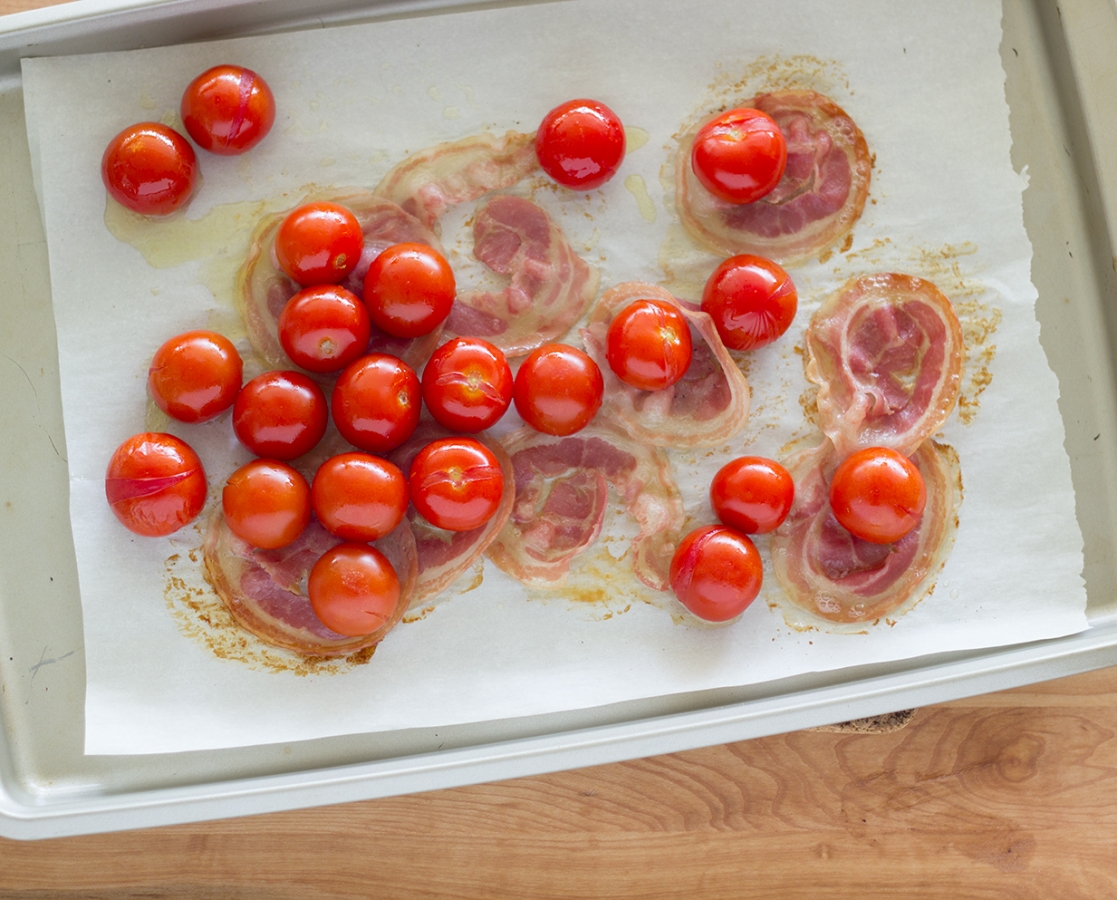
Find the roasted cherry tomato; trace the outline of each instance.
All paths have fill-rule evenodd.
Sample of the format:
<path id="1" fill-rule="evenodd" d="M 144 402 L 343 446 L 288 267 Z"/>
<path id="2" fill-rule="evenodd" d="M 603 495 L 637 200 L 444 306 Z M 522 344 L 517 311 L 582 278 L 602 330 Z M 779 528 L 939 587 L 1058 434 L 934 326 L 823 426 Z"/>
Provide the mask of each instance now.
<path id="1" fill-rule="evenodd" d="M 536 349 L 523 362 L 516 375 L 513 392 L 513 400 L 517 411 L 526 423 L 538 431 L 553 435 L 563 436 L 575 433 L 589 424 L 601 406 L 604 390 L 604 382 L 598 365 L 584 352 L 564 344 L 550 344 Z"/>
<path id="2" fill-rule="evenodd" d="M 278 228 L 275 241 L 275 254 L 280 267 L 285 273 L 301 286 L 339 283 L 355 268 L 360 259 L 364 244 L 362 228 L 356 217 L 345 207 L 329 202 L 312 202 L 290 212 Z"/>
<path id="3" fill-rule="evenodd" d="M 737 204 L 751 203 L 762 198 L 773 190 L 782 178 L 787 163 L 787 152 L 785 139 L 777 123 L 765 113 L 755 109 L 739 108 L 725 112 L 705 123 L 696 133 L 691 152 L 692 168 L 700 183 L 715 196 L 727 202 Z"/>
<path id="4" fill-rule="evenodd" d="M 331 395 L 331 411 L 338 430 L 345 439 L 358 448 L 373 453 L 385 453 L 399 446 L 411 436 L 418 424 L 422 402 L 420 383 L 414 371 L 397 357 L 373 352 L 361 358 L 345 369 L 338 378 Z"/>
<path id="5" fill-rule="evenodd" d="M 560 105 L 545 116 L 536 134 L 535 146 L 540 165 L 548 175 L 561 185 L 577 190 L 589 190 L 600 186 L 613 177 L 623 161 L 626 145 L 624 128 L 618 116 L 604 104 L 593 100 L 575 99 Z"/>
<path id="6" fill-rule="evenodd" d="M 500 419 L 511 404 L 514 379 L 506 358 L 501 350 L 486 341 L 475 338 L 455 338 L 437 349 L 427 363 L 422 376 L 422 392 L 425 405 L 437 422 L 449 430 L 466 433 L 476 433 L 490 427 Z"/>
<path id="7" fill-rule="evenodd" d="M 390 462 L 363 452 L 350 452 L 331 457 L 318 468 L 312 483 L 311 498 L 314 513 L 322 525 L 333 534 L 347 541 L 370 542 L 385 536 L 397 527 L 405 514 L 409 502 L 407 482 L 401 470 Z"/>
<path id="8" fill-rule="evenodd" d="M 412 461 L 409 474 L 411 502 L 422 516 L 437 527 L 456 532 L 467 531 L 482 526 L 492 518 L 500 504 L 504 488 L 504 474 L 497 458 L 488 448 L 473 438 L 459 437 L 437 440 L 423 448 Z"/>
<path id="9" fill-rule="evenodd" d="M 906 456 L 887 448 L 871 447 L 856 452 L 843 461 L 835 471 L 830 484 L 830 501 L 832 510 L 838 522 L 855 536 L 871 543 L 890 543 L 900 540 L 919 523 L 926 503 L 926 488 L 921 472 Z"/>
<path id="10" fill-rule="evenodd" d="M 190 198 L 196 186 L 198 169 L 196 155 L 188 140 L 177 132 L 159 123 L 147 122 L 129 126 L 111 140 L 102 157 L 102 180 L 111 197 L 126 208 L 141 214 L 159 216 L 171 213 L 183 206 Z"/>
<path id="11" fill-rule="evenodd" d="M 456 293 L 456 283 L 451 267 L 442 255 L 429 246 L 419 243 L 400 243 L 388 247 L 374 258 L 364 279 L 364 301 L 373 323 L 384 332 L 397 337 L 412 338 L 429 334 L 449 316 Z"/>
<path id="12" fill-rule="evenodd" d="M 608 327 L 606 345 L 606 359 L 612 371 L 625 383 L 640 390 L 651 391 L 660 390 L 676 383 L 688 370 L 692 357 L 692 341 L 688 323 L 678 309 L 666 303 L 652 300 L 637 300 L 620 310 Z"/>
<path id="13" fill-rule="evenodd" d="M 758 595 L 762 582 L 762 561 L 751 539 L 738 531 L 724 526 L 704 526 L 690 533 L 679 544 L 670 564 L 669 579 L 676 597 L 694 615 L 706 621 L 724 622 L 742 613 Z"/>
<path id="14" fill-rule="evenodd" d="M 242 360 L 234 345 L 222 335 L 211 331 L 198 330 L 184 333 L 168 340 L 156 351 L 149 370 L 148 387 L 154 402 L 171 417 L 189 423 L 206 421 L 215 417 L 233 404 L 242 384 Z"/>
<path id="15" fill-rule="evenodd" d="M 307 587 L 310 603 L 319 619 L 329 628 L 341 635 L 356 637 L 376 632 L 393 619 L 401 599 L 401 588 L 397 574 L 388 559 L 377 549 L 362 543 L 343 543 L 325 552 L 310 570 Z"/>
<path id="16" fill-rule="evenodd" d="M 368 345 L 371 329 L 367 311 L 360 298 L 346 289 L 336 285 L 320 285 L 302 289 L 287 301 L 278 319 L 278 336 L 283 349 L 295 364 L 311 372 L 320 373 L 339 371 L 363 355 Z"/>
<path id="17" fill-rule="evenodd" d="M 312 450 L 325 433 L 328 417 L 327 402 L 322 390 L 306 374 L 290 371 L 272 371 L 260 375 L 246 383 L 236 398 L 233 408 L 233 429 L 240 442 L 256 456 L 285 460 L 293 459 Z"/>
<path id="18" fill-rule="evenodd" d="M 788 273 L 772 260 L 745 254 L 729 258 L 716 267 L 706 282 L 701 303 L 702 310 L 710 315 L 725 347 L 735 350 L 753 350 L 772 342 L 787 331 L 797 311 L 797 291 Z"/>
<path id="19" fill-rule="evenodd" d="M 243 153 L 257 144 L 268 134 L 275 120 L 275 100 L 267 83 L 254 71 L 235 65 L 220 65 L 211 68 L 196 77 L 184 91 L 180 107 L 182 120 L 188 134 L 203 149 L 220 155 L 233 155 Z"/>
<path id="20" fill-rule="evenodd" d="M 255 459 L 236 470 L 228 479 L 222 493 L 223 514 L 228 527 L 238 536 L 253 546 L 262 549 L 277 549 L 288 545 L 298 538 L 309 522 L 311 513 L 310 488 L 305 478 L 287 463 L 271 459 Z"/>
<path id="21" fill-rule="evenodd" d="M 761 457 L 740 457 L 729 462 L 718 471 L 711 484 L 710 497 L 713 510 L 723 524 L 747 534 L 761 534 L 771 532 L 781 524 L 788 514 L 794 499 L 794 483 L 790 474 L 780 463 Z"/>
<path id="22" fill-rule="evenodd" d="M 200 459 L 189 445 L 173 435 L 149 432 L 135 435 L 123 442 L 113 454 L 107 467 L 105 482 L 106 496 L 115 516 L 126 528 L 139 535 L 155 537 L 171 534 L 193 520 L 203 508 L 206 497 L 206 478 Z"/>

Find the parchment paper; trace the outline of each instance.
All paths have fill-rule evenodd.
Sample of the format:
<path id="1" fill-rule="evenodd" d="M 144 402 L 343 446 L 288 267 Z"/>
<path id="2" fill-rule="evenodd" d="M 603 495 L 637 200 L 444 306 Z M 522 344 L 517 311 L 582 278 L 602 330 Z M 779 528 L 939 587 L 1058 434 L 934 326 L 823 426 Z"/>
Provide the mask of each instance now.
<path id="1" fill-rule="evenodd" d="M 75 546 L 80 574 L 87 668 L 86 751 L 92 754 L 172 752 L 523 716 L 964 649 L 1005 645 L 1073 633 L 1086 627 L 1081 548 L 1054 377 L 1040 348 L 1021 206 L 1026 175 L 1014 172 L 1000 58 L 1000 4 L 988 0 L 926 3 L 710 0 L 694 3 L 569 1 L 170 48 L 23 62 L 29 132 L 48 239 L 61 368 Z M 657 281 L 691 299 L 715 261 L 681 236 L 664 181 L 678 134 L 696 117 L 764 89 L 807 86 L 828 93 L 860 123 L 875 158 L 870 199 L 849 246 L 792 272 L 802 303 L 791 333 L 743 363 L 753 388 L 753 415 L 742 436 L 715 450 L 672 455 L 693 523 L 712 520 L 705 491 L 719 464 L 744 452 L 780 457 L 812 433 L 801 353 L 803 328 L 821 299 L 851 276 L 890 269 L 931 278 L 957 303 L 971 350 L 960 408 L 939 437 L 959 452 L 965 488 L 957 542 L 933 594 L 901 617 L 848 635 L 789 626 L 775 579 L 737 622 L 715 629 L 685 617 L 671 598 L 636 586 L 624 557 L 631 524 L 616 510 L 604 540 L 583 559 L 565 592 L 529 593 L 488 564 L 466 575 L 443 602 L 392 632 L 368 663 L 310 667 L 221 625 L 221 608 L 200 573 L 201 525 L 162 540 L 136 539 L 115 522 L 104 499 L 102 475 L 113 448 L 128 435 L 152 426 L 177 431 L 199 449 L 211 480 L 211 507 L 225 476 L 248 457 L 233 440 L 227 415 L 202 427 L 182 428 L 152 414 L 144 392 L 149 356 L 164 339 L 187 328 L 218 327 L 249 349 L 233 308 L 233 277 L 259 215 L 295 205 L 308 189 L 374 184 L 406 153 L 479 131 L 533 130 L 547 109 L 574 96 L 607 102 L 629 125 L 630 152 L 618 177 L 600 190 L 577 196 L 535 180 L 520 187 L 548 209 L 609 284 L 634 279 Z M 98 168 L 104 145 L 123 126 L 142 119 L 175 122 L 182 89 L 196 73 L 219 61 L 246 64 L 269 79 L 280 111 L 272 136 L 243 158 L 200 157 L 204 183 L 185 214 L 155 225 L 131 220 L 106 202 Z M 478 278 L 460 208 L 441 224 L 461 284 Z"/>

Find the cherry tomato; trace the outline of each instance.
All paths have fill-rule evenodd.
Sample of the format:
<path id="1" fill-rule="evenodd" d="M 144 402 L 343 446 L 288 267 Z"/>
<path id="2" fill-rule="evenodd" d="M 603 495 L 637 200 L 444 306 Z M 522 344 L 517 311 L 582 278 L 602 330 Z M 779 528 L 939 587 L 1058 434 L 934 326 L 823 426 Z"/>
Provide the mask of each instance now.
<path id="1" fill-rule="evenodd" d="M 523 362 L 515 377 L 513 399 L 517 411 L 526 423 L 538 431 L 553 435 L 563 436 L 575 433 L 589 424 L 601 406 L 604 390 L 604 382 L 598 365 L 584 352 L 566 345 L 550 344 L 536 349 Z"/>
<path id="2" fill-rule="evenodd" d="M 437 422 L 449 430 L 466 433 L 476 433 L 490 427 L 500 419 L 511 404 L 514 378 L 502 350 L 483 340 L 474 338 L 456 338 L 443 345 L 432 355 L 423 372 L 422 389 L 424 403 Z"/>
<path id="3" fill-rule="evenodd" d="M 752 350 L 769 344 L 787 331 L 797 311 L 797 291 L 788 273 L 773 261 L 760 257 L 744 254 L 725 259 L 712 273 L 705 284 L 701 305 L 703 311 L 710 315 L 725 347 L 735 350 Z"/>
<path id="4" fill-rule="evenodd" d="M 166 341 L 155 353 L 149 370 L 148 387 L 154 402 L 171 417 L 189 423 L 208 421 L 232 405 L 241 387 L 243 366 L 241 358 L 232 342 L 220 334 L 210 331 L 198 330 L 184 333 Z"/>
<path id="5" fill-rule="evenodd" d="M 785 139 L 777 123 L 765 113 L 755 109 L 739 108 L 724 113 L 710 120 L 698 130 L 692 148 L 691 160 L 694 173 L 703 186 L 719 199 L 736 204 L 750 203 L 760 199 L 772 191 L 782 178 L 787 163 L 787 152 Z"/>
<path id="6" fill-rule="evenodd" d="M 680 542 L 670 564 L 669 577 L 675 595 L 688 610 L 701 619 L 713 622 L 724 622 L 742 613 L 758 595 L 762 582 L 762 561 L 750 537 L 725 526 L 704 526 L 693 531 Z"/>
<path id="7" fill-rule="evenodd" d="M 350 452 L 331 457 L 319 467 L 312 482 L 311 501 L 315 515 L 324 527 L 333 534 L 347 541 L 370 542 L 385 536 L 397 527 L 405 514 L 409 502 L 407 482 L 399 468 L 387 461 L 366 453 Z"/>
<path id="8" fill-rule="evenodd" d="M 874 543 L 890 543 L 900 540 L 919 523 L 926 501 L 926 487 L 922 476 L 915 464 L 901 454 L 888 448 L 870 447 L 856 452 L 843 461 L 835 471 L 830 484 L 830 501 L 832 510 L 839 523 L 858 538 Z"/>
<path id="9" fill-rule="evenodd" d="M 306 375 L 292 371 L 273 371 L 261 374 L 244 385 L 233 404 L 233 429 L 240 442 L 256 456 L 285 460 L 293 459 L 312 450 L 325 433 L 328 416 L 326 399 L 321 389 Z"/>
<path id="10" fill-rule="evenodd" d="M 320 285 L 302 289 L 287 301 L 278 319 L 278 337 L 284 350 L 294 363 L 307 370 L 317 373 L 338 371 L 363 355 L 368 345 L 371 329 L 367 311 L 360 298 L 346 289 L 335 285 Z"/>
<path id="11" fill-rule="evenodd" d="M 270 131 L 275 119 L 275 100 L 267 83 L 254 71 L 235 65 L 220 65 L 211 68 L 196 77 L 185 90 L 180 105 L 181 116 L 188 134 L 202 149 L 221 155 L 233 155 L 242 153 L 258 144 Z"/>
<path id="12" fill-rule="evenodd" d="M 338 378 L 331 395 L 331 409 L 337 429 L 345 439 L 358 448 L 373 453 L 384 453 L 396 448 L 410 438 L 418 424 L 422 401 L 420 383 L 414 371 L 400 359 L 386 354 L 373 353 L 360 358 L 345 369 Z"/>
<path id="13" fill-rule="evenodd" d="M 577 190 L 590 190 L 600 186 L 613 177 L 623 161 L 626 145 L 624 128 L 618 116 L 604 104 L 593 100 L 577 99 L 562 104 L 549 112 L 544 118 L 536 134 L 535 146 L 540 165 L 548 175 L 561 185 Z"/>
<path id="14" fill-rule="evenodd" d="M 112 198 L 127 208 L 143 215 L 160 216 L 169 214 L 180 208 L 190 199 L 197 182 L 197 162 L 195 153 L 187 139 L 175 131 L 159 123 L 146 122 L 130 126 L 119 133 L 109 143 L 103 155 L 101 169 L 103 183 Z"/>
<path id="15" fill-rule="evenodd" d="M 139 535 L 155 537 L 171 534 L 195 519 L 204 506 L 207 488 L 205 474 L 200 460 L 192 448 L 182 440 L 170 434 L 148 432 L 135 435 L 123 442 L 113 454 L 107 467 L 105 482 L 106 496 L 115 516 L 126 528 Z"/>
<path id="16" fill-rule="evenodd" d="M 456 283 L 451 267 L 442 255 L 427 245 L 419 243 L 400 243 L 388 247 L 373 259 L 364 280 L 364 301 L 373 323 L 387 334 L 403 338 L 414 338 L 430 333 L 449 316 L 456 293 Z"/>
<path id="17" fill-rule="evenodd" d="M 289 213 L 278 229 L 275 241 L 275 255 L 280 268 L 300 286 L 340 283 L 354 269 L 360 259 L 364 244 L 362 228 L 356 217 L 345 207 L 329 202 L 314 202 L 302 206 Z"/>
<path id="18" fill-rule="evenodd" d="M 310 488 L 305 479 L 299 472 L 284 462 L 270 459 L 255 459 L 236 470 L 228 479 L 222 493 L 223 510 L 226 523 L 235 534 L 255 547 L 263 549 L 277 549 L 288 545 L 298 538 L 309 522 L 311 513 Z"/>
<path id="19" fill-rule="evenodd" d="M 473 438 L 461 437 L 437 440 L 423 448 L 412 461 L 409 474 L 411 501 L 419 513 L 436 527 L 456 532 L 467 531 L 482 526 L 492 518 L 500 504 L 504 488 L 503 470 L 493 452 Z"/>
<path id="20" fill-rule="evenodd" d="M 307 587 L 310 603 L 319 619 L 336 633 L 354 637 L 370 634 L 379 630 L 394 617 L 401 598 L 399 578 L 389 560 L 377 549 L 361 543 L 343 543 L 325 552 L 310 570 Z"/>
<path id="21" fill-rule="evenodd" d="M 640 390 L 655 391 L 671 386 L 684 376 L 690 365 L 692 357 L 692 342 L 688 322 L 678 309 L 666 303 L 650 300 L 637 300 L 623 308 L 614 318 L 608 329 L 606 344 L 606 359 L 613 372 L 625 383 Z"/>
<path id="22" fill-rule="evenodd" d="M 789 472 L 777 462 L 761 457 L 740 457 L 729 462 L 718 471 L 711 484 L 710 495 L 713 510 L 722 523 L 746 534 L 761 534 L 773 531 L 782 523 L 788 514 L 794 499 L 794 482 Z"/>

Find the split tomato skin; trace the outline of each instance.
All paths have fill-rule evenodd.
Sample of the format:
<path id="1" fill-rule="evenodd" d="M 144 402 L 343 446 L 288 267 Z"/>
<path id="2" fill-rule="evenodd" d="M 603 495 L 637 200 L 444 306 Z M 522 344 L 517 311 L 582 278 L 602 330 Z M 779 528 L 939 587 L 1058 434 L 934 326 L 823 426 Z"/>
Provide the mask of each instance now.
<path id="1" fill-rule="evenodd" d="M 197 186 L 198 168 L 196 155 L 188 140 L 177 132 L 159 123 L 145 122 L 129 126 L 115 136 L 109 143 L 102 157 L 101 170 L 102 180 L 110 196 L 123 206 L 139 214 L 150 216 L 164 216 L 173 213 L 188 202 Z"/>
<path id="2" fill-rule="evenodd" d="M 274 371 L 261 374 L 244 385 L 234 402 L 232 420 L 235 435 L 248 450 L 257 456 L 282 460 L 294 459 L 312 450 L 325 434 L 328 420 L 327 401 L 320 387 L 306 375 L 293 371 Z"/>
<path id="3" fill-rule="evenodd" d="M 364 452 L 348 452 L 331 457 L 318 468 L 311 485 L 311 502 L 315 516 L 328 531 L 343 540 L 357 542 L 372 542 L 392 532 L 404 518 L 409 502 L 407 480 L 399 468 L 392 463 Z"/>
<path id="4" fill-rule="evenodd" d="M 325 552 L 310 570 L 307 586 L 308 598 L 315 613 L 324 624 L 338 634 L 351 637 L 357 637 L 375 633 L 393 620 L 401 600 L 401 588 L 398 576 L 389 560 L 377 549 L 366 544 L 350 542 L 338 545 Z"/>
<path id="5" fill-rule="evenodd" d="M 561 185 L 576 190 L 587 191 L 601 186 L 615 175 L 624 159 L 626 144 L 624 128 L 619 116 L 598 100 L 575 99 L 555 107 L 544 118 L 536 134 L 535 146 L 540 165 L 549 176 Z"/>
<path id="6" fill-rule="evenodd" d="M 223 512 L 227 525 L 234 534 L 258 549 L 278 549 L 289 545 L 298 538 L 309 523 L 311 514 L 310 489 L 305 478 L 291 466 L 279 460 L 255 459 L 236 470 L 227 480 L 222 493 Z"/>
<path id="7" fill-rule="evenodd" d="M 204 506 L 207 489 L 206 476 L 201 462 L 195 451 L 185 442 L 169 433 L 145 432 L 130 437 L 120 444 L 111 457 L 106 470 L 105 485 L 106 497 L 115 516 L 128 530 L 141 536 L 160 537 L 174 533 L 195 519 Z"/>
<path id="8" fill-rule="evenodd" d="M 591 422 L 601 406 L 604 393 L 604 380 L 597 364 L 584 352 L 564 344 L 548 344 L 536 349 L 524 360 L 516 374 L 513 389 L 513 401 L 518 413 L 527 424 L 539 432 L 559 436 L 567 436 L 581 430 Z"/>
<path id="9" fill-rule="evenodd" d="M 758 596 L 762 584 L 763 566 L 758 552 L 750 537 L 725 526 L 705 526 L 692 531 L 678 545 L 670 564 L 669 581 L 676 596 L 684 607 L 700 619 L 712 622 L 725 622 L 741 614 Z"/>
<path id="10" fill-rule="evenodd" d="M 778 125 L 770 116 L 756 109 L 737 108 L 718 115 L 704 124 L 697 132 L 691 149 L 691 165 L 697 180 L 714 196 L 728 203 L 741 204 L 755 202 L 772 191 L 783 176 L 787 160 L 786 141 Z"/>
<path id="11" fill-rule="evenodd" d="M 703 291 L 701 309 L 711 317 L 723 343 L 728 349 L 746 351 L 763 347 L 779 338 L 788 330 L 797 312 L 798 300 L 797 289 L 787 272 L 774 261 L 748 254 L 741 254 L 727 259 L 717 266 L 708 279 Z"/>
<path id="12" fill-rule="evenodd" d="M 242 359 L 232 342 L 218 332 L 195 330 L 178 335 L 165 342 L 155 353 L 148 373 L 148 389 L 156 405 L 171 417 L 186 423 L 207 422 L 232 406 L 242 385 L 243 369 Z"/>
<path id="13" fill-rule="evenodd" d="M 373 324 L 389 335 L 402 338 L 415 338 L 431 333 L 449 316 L 456 293 L 456 281 L 450 265 L 442 255 L 426 244 L 411 242 L 390 245 L 374 258 L 364 279 L 364 301 Z"/>
<path id="14" fill-rule="evenodd" d="M 449 430 L 473 435 L 490 427 L 504 415 L 512 401 L 514 379 L 506 357 L 500 349 L 482 339 L 458 337 L 437 349 L 425 366 L 422 378 L 422 392 L 425 406 L 438 423 Z"/>
<path id="15" fill-rule="evenodd" d="M 606 339 L 606 358 L 610 368 L 621 381 L 640 390 L 651 391 L 662 390 L 678 382 L 685 374 L 691 363 L 693 351 L 692 340 L 688 322 L 678 309 L 666 303 L 652 300 L 637 300 L 620 310 L 608 327 Z"/>
<path id="16" fill-rule="evenodd" d="M 869 447 L 856 452 L 844 460 L 836 469 L 830 482 L 830 504 L 836 520 L 853 535 L 866 541 L 881 544 L 892 543 L 901 539 L 919 524 L 926 502 L 926 486 L 921 473 L 912 461 L 896 451 L 881 447 Z"/>
<path id="17" fill-rule="evenodd" d="M 336 285 L 318 285 L 303 289 L 290 298 L 284 306 L 278 320 L 278 335 L 281 346 L 293 363 L 310 372 L 325 373 L 339 371 L 363 355 L 368 346 L 371 326 L 367 311 L 361 299 L 346 289 Z"/>
<path id="18" fill-rule="evenodd" d="M 494 453 L 477 440 L 469 437 L 455 437 L 435 441 L 425 447 L 415 456 L 408 473 L 411 502 L 422 516 L 436 527 L 456 532 L 468 531 L 482 526 L 490 520 L 500 505 L 504 489 L 504 473 Z"/>
<path id="19" fill-rule="evenodd" d="M 220 155 L 238 155 L 254 147 L 269 133 L 274 123 L 276 112 L 275 99 L 266 81 L 252 70 L 237 65 L 217 65 L 198 75 L 185 89 L 180 105 L 180 112 L 186 132 L 202 149 Z"/>
<path id="20" fill-rule="evenodd" d="M 351 211 L 338 204 L 323 201 L 305 204 L 290 212 L 282 222 L 276 234 L 274 249 L 279 267 L 300 286 L 307 287 L 322 284 L 336 284 L 345 279 L 358 263 L 364 246 L 363 232 L 359 222 Z"/>
<path id="21" fill-rule="evenodd" d="M 371 352 L 351 364 L 339 375 L 331 394 L 330 407 L 334 421 L 342 437 L 359 449 L 376 454 L 386 453 L 398 447 L 410 438 L 418 425 L 422 403 L 421 387 L 417 375 L 406 363 L 394 356 Z"/>

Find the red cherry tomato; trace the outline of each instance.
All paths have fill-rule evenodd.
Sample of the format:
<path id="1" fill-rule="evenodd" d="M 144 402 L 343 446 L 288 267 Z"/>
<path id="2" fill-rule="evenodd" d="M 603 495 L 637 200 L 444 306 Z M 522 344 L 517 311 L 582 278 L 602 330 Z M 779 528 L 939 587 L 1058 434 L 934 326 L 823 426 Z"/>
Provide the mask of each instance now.
<path id="1" fill-rule="evenodd" d="M 640 390 L 651 391 L 660 390 L 676 383 L 688 370 L 692 357 L 692 341 L 688 323 L 678 309 L 666 303 L 650 300 L 637 300 L 623 308 L 611 322 L 607 333 L 606 356 L 610 369 L 625 383 Z"/>
<path id="2" fill-rule="evenodd" d="M 456 293 L 455 277 L 449 264 L 435 249 L 420 243 L 400 243 L 388 247 L 373 259 L 364 280 L 364 301 L 372 321 L 381 330 L 396 337 L 412 338 L 429 334 L 449 316 Z"/>
<path id="3" fill-rule="evenodd" d="M 492 518 L 500 504 L 504 488 L 504 472 L 492 451 L 473 438 L 461 437 L 438 440 L 428 445 L 416 455 L 410 467 L 409 484 L 412 503 L 422 516 L 437 527 L 456 532 L 467 531 L 482 526 Z"/>
<path id="4" fill-rule="evenodd" d="M 729 462 L 718 471 L 711 484 L 710 495 L 713 510 L 722 523 L 746 534 L 761 534 L 773 531 L 782 523 L 788 514 L 794 499 L 794 482 L 789 472 L 777 462 L 761 457 L 740 457 Z"/>
<path id="5" fill-rule="evenodd" d="M 601 406 L 604 390 L 604 382 L 598 365 L 585 353 L 567 345 L 551 344 L 536 349 L 525 359 L 515 377 L 513 399 L 517 411 L 526 423 L 538 431 L 553 435 L 563 436 L 575 433 L 589 424 Z"/>
<path id="6" fill-rule="evenodd" d="M 326 399 L 321 389 L 306 374 L 290 371 L 271 371 L 256 377 L 244 385 L 234 402 L 232 419 L 234 432 L 243 445 L 257 456 L 285 460 L 293 459 L 312 450 L 325 433 L 328 416 Z"/>
<path id="7" fill-rule="evenodd" d="M 359 261 L 364 245 L 363 232 L 357 218 L 345 207 L 330 202 L 314 202 L 302 206 L 289 213 L 278 229 L 275 241 L 275 252 L 280 268 L 299 285 L 337 284 L 346 278 Z"/>
<path id="8" fill-rule="evenodd" d="M 199 330 L 181 334 L 165 342 L 155 353 L 149 370 L 148 387 L 154 402 L 171 417 L 189 423 L 208 421 L 232 405 L 241 387 L 243 367 L 241 357 L 230 340 L 215 332 Z"/>
<path id="9" fill-rule="evenodd" d="M 398 358 L 386 354 L 374 353 L 360 358 L 345 369 L 338 378 L 331 395 L 331 411 L 338 430 L 345 439 L 358 448 L 373 453 L 385 453 L 396 448 L 410 438 L 418 424 L 422 401 L 420 383 L 414 371 Z"/>
<path id="10" fill-rule="evenodd" d="M 144 215 L 160 216 L 169 214 L 180 208 L 190 199 L 197 183 L 197 162 L 195 153 L 188 140 L 177 132 L 159 123 L 146 122 L 130 126 L 112 138 L 103 155 L 101 171 L 103 183 L 113 199 L 127 208 Z"/>
<path id="11" fill-rule="evenodd" d="M 309 522 L 311 513 L 310 488 L 305 479 L 297 470 L 279 460 L 255 459 L 236 470 L 228 479 L 222 493 L 223 510 L 226 523 L 235 534 L 253 546 L 263 549 L 277 549 L 288 545 L 297 539 Z"/>
<path id="12" fill-rule="evenodd" d="M 777 123 L 765 113 L 755 109 L 739 108 L 724 113 L 710 120 L 698 130 L 692 148 L 691 160 L 694 173 L 703 186 L 721 200 L 736 204 L 750 203 L 762 198 L 773 190 L 782 178 L 787 163 L 787 152 L 785 139 Z"/>
<path id="13" fill-rule="evenodd" d="M 200 459 L 190 446 L 173 435 L 149 432 L 135 435 L 123 442 L 113 454 L 107 467 L 105 482 L 106 496 L 114 515 L 126 528 L 139 535 L 155 537 L 171 534 L 195 519 L 204 506 L 207 488 L 205 474 Z"/>
<path id="14" fill-rule="evenodd" d="M 302 289 L 287 301 L 278 319 L 278 336 L 283 349 L 295 364 L 311 372 L 320 373 L 338 371 L 363 355 L 368 345 L 371 329 L 367 310 L 359 297 L 344 288 L 334 285 L 320 285 Z"/>
<path id="15" fill-rule="evenodd" d="M 669 577 L 673 590 L 680 602 L 697 617 L 710 622 L 724 622 L 742 613 L 758 595 L 762 582 L 762 561 L 751 539 L 733 529 L 722 526 L 705 526 L 690 533 L 681 541 L 671 561 Z"/>
<path id="16" fill-rule="evenodd" d="M 604 104 L 593 100 L 575 99 L 560 105 L 545 116 L 536 134 L 535 146 L 540 165 L 548 175 L 561 185 L 577 190 L 589 190 L 600 186 L 613 177 L 623 161 L 626 145 L 624 128 L 618 116 Z"/>
<path id="17" fill-rule="evenodd" d="M 355 637 L 375 633 L 393 619 L 401 598 L 399 579 L 389 560 L 375 548 L 362 543 L 343 543 L 325 552 L 310 570 L 307 587 L 310 603 L 319 619 L 335 633 Z"/>
<path id="18" fill-rule="evenodd" d="M 830 483 L 830 501 L 832 510 L 839 523 L 858 538 L 874 543 L 890 543 L 900 540 L 919 523 L 926 501 L 926 488 L 922 475 L 914 463 L 900 453 L 886 448 L 874 447 L 857 451 L 841 463 L 835 471 Z"/>
<path id="19" fill-rule="evenodd" d="M 394 464 L 366 453 L 352 452 L 331 457 L 319 467 L 312 482 L 311 499 L 314 513 L 323 526 L 334 535 L 348 541 L 372 542 L 388 534 L 398 526 L 406 511 L 409 502 L 407 482 L 402 472 Z"/>
<path id="20" fill-rule="evenodd" d="M 243 153 L 257 144 L 268 134 L 275 120 L 275 100 L 267 83 L 255 72 L 236 65 L 220 65 L 211 68 L 196 77 L 185 90 L 180 105 L 181 116 L 188 135 L 203 149 L 220 155 L 233 155 Z"/>
<path id="21" fill-rule="evenodd" d="M 432 355 L 423 372 L 422 391 L 425 405 L 437 422 L 449 430 L 466 433 L 476 433 L 492 426 L 501 418 L 511 403 L 514 382 L 512 372 L 502 351 L 484 340 L 473 338 L 456 338 L 443 345 Z"/>
<path id="22" fill-rule="evenodd" d="M 734 350 L 752 350 L 769 344 L 787 331 L 797 311 L 797 291 L 788 273 L 772 260 L 745 254 L 726 259 L 711 274 L 704 288 L 701 306 L 703 311 L 710 315 L 725 346 Z"/>

